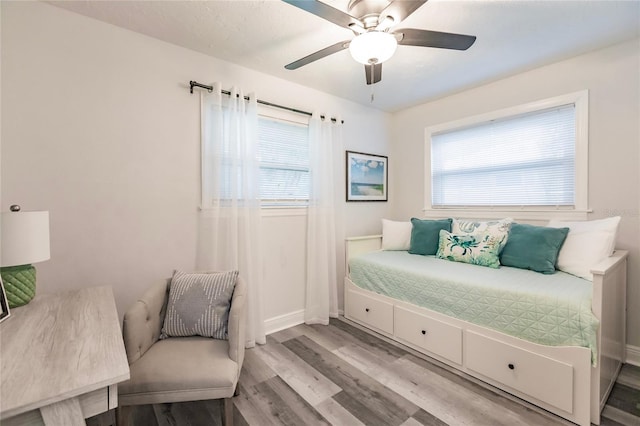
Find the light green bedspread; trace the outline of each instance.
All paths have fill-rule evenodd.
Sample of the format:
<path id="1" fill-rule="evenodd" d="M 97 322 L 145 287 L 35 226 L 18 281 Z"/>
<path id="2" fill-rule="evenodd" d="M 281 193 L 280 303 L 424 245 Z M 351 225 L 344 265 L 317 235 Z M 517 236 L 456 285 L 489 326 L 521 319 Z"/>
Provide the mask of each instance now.
<path id="1" fill-rule="evenodd" d="M 583 346 L 591 349 L 593 364 L 596 359 L 596 332 L 600 322 L 591 312 L 592 282 L 559 271 L 554 274 L 548 275 L 526 270 L 502 266 L 497 269 L 439 259 L 432 256 L 413 255 L 403 251 L 376 251 L 352 258 L 349 263 L 351 281 L 361 288 L 430 309 L 434 311 L 543 345 L 560 346 Z"/>

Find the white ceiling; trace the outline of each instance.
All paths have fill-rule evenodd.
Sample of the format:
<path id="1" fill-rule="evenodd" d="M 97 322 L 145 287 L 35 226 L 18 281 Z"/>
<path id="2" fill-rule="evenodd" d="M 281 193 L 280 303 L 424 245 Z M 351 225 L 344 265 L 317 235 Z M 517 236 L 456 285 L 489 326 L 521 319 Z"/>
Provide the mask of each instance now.
<path id="1" fill-rule="evenodd" d="M 366 86 L 364 67 L 353 60 L 347 49 L 294 71 L 284 70 L 284 65 L 330 45 L 354 37 L 352 32 L 278 0 L 218 0 L 214 1 L 50 1 L 54 5 L 193 50 L 386 111 L 395 111 L 546 64 L 618 43 L 640 35 L 640 0 L 613 1 L 609 0 L 515 0 L 507 1 L 485 0 L 429 0 L 396 28 L 414 28 L 474 35 L 478 37 L 475 43 L 468 51 L 459 51 L 409 46 L 399 46 L 393 58 L 383 64 L 382 81 L 372 86 Z M 346 11 L 348 0 L 325 0 L 332 6 Z M 371 104 L 372 92 L 376 97 Z"/>

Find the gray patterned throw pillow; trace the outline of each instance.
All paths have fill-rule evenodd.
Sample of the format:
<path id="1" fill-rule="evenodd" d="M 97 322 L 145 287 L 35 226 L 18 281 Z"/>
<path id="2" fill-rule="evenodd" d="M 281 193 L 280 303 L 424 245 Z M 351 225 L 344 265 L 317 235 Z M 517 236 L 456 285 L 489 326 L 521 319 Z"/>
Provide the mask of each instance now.
<path id="1" fill-rule="evenodd" d="M 195 336 L 211 337 L 215 339 L 228 340 L 227 325 L 231 299 L 239 271 L 234 271 L 215 273 L 185 273 L 181 271 L 175 271 L 170 287 L 169 296 L 165 318 L 160 338 Z"/>

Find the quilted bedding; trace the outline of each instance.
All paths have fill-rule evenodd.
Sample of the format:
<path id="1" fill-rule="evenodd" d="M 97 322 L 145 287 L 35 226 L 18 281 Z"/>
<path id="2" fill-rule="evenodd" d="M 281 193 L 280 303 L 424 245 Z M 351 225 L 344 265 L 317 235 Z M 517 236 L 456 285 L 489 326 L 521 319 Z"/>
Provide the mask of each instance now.
<path id="1" fill-rule="evenodd" d="M 591 349 L 593 363 L 596 359 L 596 333 L 599 323 L 591 310 L 592 282 L 559 271 L 554 274 L 548 275 L 526 270 L 502 266 L 497 269 L 439 259 L 432 256 L 413 255 L 403 251 L 375 251 L 350 259 L 349 264 L 351 281 L 361 288 L 430 309 L 434 311 L 543 345 L 560 346 L 583 346 Z"/>

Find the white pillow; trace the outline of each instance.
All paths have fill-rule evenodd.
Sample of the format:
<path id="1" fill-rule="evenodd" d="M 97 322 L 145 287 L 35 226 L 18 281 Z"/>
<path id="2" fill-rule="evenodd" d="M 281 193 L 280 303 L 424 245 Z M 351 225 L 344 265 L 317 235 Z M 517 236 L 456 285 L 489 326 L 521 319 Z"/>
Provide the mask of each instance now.
<path id="1" fill-rule="evenodd" d="M 547 226 L 557 228 L 568 227 L 570 230 L 559 253 L 557 261 L 557 269 L 591 281 L 593 277 L 590 270 L 600 262 L 613 254 L 615 248 L 617 229 L 621 218 L 617 216 L 599 220 L 575 222 L 567 222 L 555 220 L 550 221 Z"/>
<path id="2" fill-rule="evenodd" d="M 382 219 L 382 235 L 383 233 L 382 242 L 382 250 L 409 250 L 411 236 L 412 226 L 411 222 L 401 222 Z"/>

